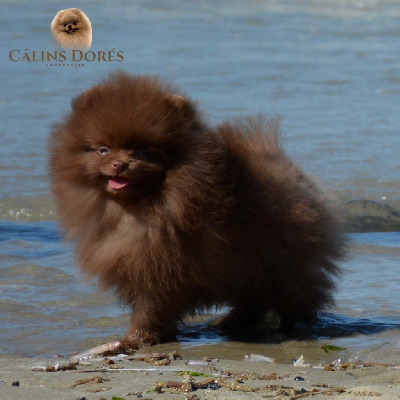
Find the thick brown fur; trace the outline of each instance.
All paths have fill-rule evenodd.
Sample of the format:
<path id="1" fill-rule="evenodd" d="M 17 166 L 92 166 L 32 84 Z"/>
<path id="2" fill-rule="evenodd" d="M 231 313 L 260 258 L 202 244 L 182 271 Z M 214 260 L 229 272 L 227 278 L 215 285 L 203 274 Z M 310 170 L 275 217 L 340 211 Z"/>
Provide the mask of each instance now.
<path id="1" fill-rule="evenodd" d="M 73 111 L 59 124 L 53 127 L 49 146 L 51 181 L 60 220 L 68 239 L 75 242 L 78 261 L 85 273 L 98 277 L 104 288 L 115 288 L 121 300 L 132 307 L 131 326 L 125 337 L 126 343 L 154 344 L 174 337 L 178 320 L 197 309 L 217 305 L 229 305 L 233 308 L 223 326 L 232 330 L 256 322 L 268 311 L 273 311 L 280 316 L 282 327 L 288 327 L 300 320 L 310 318 L 319 310 L 332 303 L 333 277 L 339 272 L 335 262 L 343 257 L 344 237 L 335 210 L 314 182 L 285 155 L 278 143 L 278 122 L 260 117 L 238 120 L 211 127 L 204 122 L 191 99 L 179 96 L 174 88 L 155 77 L 115 73 L 106 81 L 88 90 L 73 101 Z"/>

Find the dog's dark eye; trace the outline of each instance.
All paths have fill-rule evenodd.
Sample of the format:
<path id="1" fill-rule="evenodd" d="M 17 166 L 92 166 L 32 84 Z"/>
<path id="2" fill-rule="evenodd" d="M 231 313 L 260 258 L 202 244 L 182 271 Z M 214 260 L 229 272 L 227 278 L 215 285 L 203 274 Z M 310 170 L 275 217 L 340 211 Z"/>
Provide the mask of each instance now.
<path id="1" fill-rule="evenodd" d="M 76 26 L 77 22 L 78 21 L 74 21 L 73 24 L 74 25 Z"/>
<path id="2" fill-rule="evenodd" d="M 104 146 L 99 148 L 99 153 L 103 155 L 108 153 L 109 151 L 110 150 L 106 147 Z"/>
<path id="3" fill-rule="evenodd" d="M 145 160 L 151 157 L 152 156 L 152 152 L 146 149 L 141 149 L 135 152 L 135 157 L 139 159 Z"/>

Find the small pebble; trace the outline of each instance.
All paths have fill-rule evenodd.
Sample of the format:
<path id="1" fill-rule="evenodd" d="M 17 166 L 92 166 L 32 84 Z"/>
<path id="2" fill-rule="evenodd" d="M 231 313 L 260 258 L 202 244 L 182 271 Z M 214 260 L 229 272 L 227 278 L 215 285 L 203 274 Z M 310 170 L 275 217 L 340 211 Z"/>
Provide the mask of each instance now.
<path id="1" fill-rule="evenodd" d="M 217 390 L 218 388 L 218 384 L 214 382 L 210 382 L 210 384 L 209 382 L 207 388 L 213 390 Z"/>
<path id="2" fill-rule="evenodd" d="M 47 366 L 46 368 L 46 366 L 35 365 L 37 366 L 32 366 L 32 371 L 46 371 Z"/>
<path id="3" fill-rule="evenodd" d="M 303 381 L 306 379 L 302 378 L 304 377 L 298 376 L 293 379 L 296 381 Z"/>
<path id="4" fill-rule="evenodd" d="M 15 386 L 19 387 L 20 383 L 19 385 L 19 381 L 16 381 L 12 382 L 11 386 Z"/>
<path id="5" fill-rule="evenodd" d="M 84 366 L 89 366 L 93 365 L 91 363 L 87 361 L 82 361 L 82 360 L 78 362 L 79 365 Z"/>
<path id="6" fill-rule="evenodd" d="M 202 360 L 190 360 L 184 363 L 187 365 L 195 365 L 208 366 L 208 361 Z"/>

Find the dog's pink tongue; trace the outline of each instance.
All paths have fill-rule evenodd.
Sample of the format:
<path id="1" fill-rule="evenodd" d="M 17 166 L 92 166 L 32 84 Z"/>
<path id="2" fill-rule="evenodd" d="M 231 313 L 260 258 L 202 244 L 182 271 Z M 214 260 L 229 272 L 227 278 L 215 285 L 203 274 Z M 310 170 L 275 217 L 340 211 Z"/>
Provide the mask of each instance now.
<path id="1" fill-rule="evenodd" d="M 112 189 L 119 190 L 125 188 L 129 183 L 129 179 L 124 178 L 115 176 L 116 177 L 110 177 L 109 180 L 109 184 Z"/>

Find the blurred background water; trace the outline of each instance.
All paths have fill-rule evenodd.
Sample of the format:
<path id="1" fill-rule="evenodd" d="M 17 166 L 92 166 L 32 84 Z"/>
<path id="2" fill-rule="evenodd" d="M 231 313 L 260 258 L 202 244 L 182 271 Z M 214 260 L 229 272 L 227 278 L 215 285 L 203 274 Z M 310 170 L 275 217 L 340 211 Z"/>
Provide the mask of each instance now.
<path id="1" fill-rule="evenodd" d="M 96 340 L 100 342 L 122 335 L 130 318 L 116 303 L 112 293 L 99 294 L 93 282 L 84 283 L 75 266 L 71 248 L 59 238 L 46 172 L 46 142 L 50 126 L 68 112 L 71 99 L 115 69 L 123 69 L 133 73 L 157 74 L 171 80 L 198 102 L 211 124 L 236 116 L 260 113 L 281 116 L 283 144 L 290 156 L 306 170 L 319 178 L 324 187 L 340 200 L 348 212 L 348 227 L 353 243 L 351 257 L 343 265 L 345 273 L 339 284 L 337 307 L 323 314 L 315 326 L 301 328 L 302 340 L 274 340 L 294 352 L 298 343 L 309 343 L 310 348 L 319 348 L 321 341 L 333 341 L 349 348 L 350 355 L 366 352 L 371 357 L 388 359 L 400 354 L 397 336 L 400 331 L 400 280 L 397 273 L 400 259 L 400 135 L 400 60 L 400 5 L 397 1 L 359 0 L 268 0 L 196 2 L 151 0 L 133 1 L 83 1 L 70 6 L 82 9 L 90 18 L 93 29 L 92 51 L 123 51 L 124 62 L 87 61 L 84 66 L 48 66 L 43 62 L 11 62 L 9 51 L 55 51 L 48 26 L 58 11 L 69 6 L 59 1 L 4 1 L 0 3 L 1 37 L 0 150 L 0 352 L 37 355 L 73 352 Z M 200 347 L 204 345 L 226 343 L 227 338 L 199 323 L 181 331 L 179 346 Z M 262 352 L 284 351 L 271 347 Z M 263 346 L 273 346 L 266 337 Z M 232 352 L 240 352 L 238 343 Z"/>

